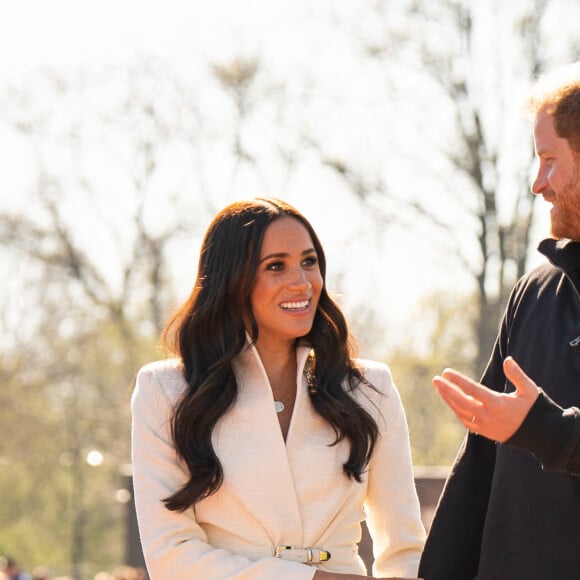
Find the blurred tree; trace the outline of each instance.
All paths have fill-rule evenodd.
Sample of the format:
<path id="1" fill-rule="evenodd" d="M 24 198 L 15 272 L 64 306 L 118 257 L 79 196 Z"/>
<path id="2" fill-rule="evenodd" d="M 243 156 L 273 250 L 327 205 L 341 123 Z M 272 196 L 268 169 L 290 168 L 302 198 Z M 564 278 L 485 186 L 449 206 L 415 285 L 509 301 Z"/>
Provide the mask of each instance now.
<path id="1" fill-rule="evenodd" d="M 115 490 L 121 480 L 119 470 L 128 460 L 128 403 L 132 376 L 139 365 L 155 356 L 154 342 L 146 335 L 130 351 L 125 348 L 126 338 L 117 324 L 94 318 L 91 310 L 79 304 L 60 282 L 41 278 L 45 315 L 34 331 L 34 338 L 17 343 L 2 352 L 0 366 L 3 382 L 1 409 L 3 436 L 0 446 L 0 460 L 3 475 L 0 479 L 0 494 L 4 499 L 0 508 L 0 548 L 4 553 L 17 554 L 22 562 L 48 563 L 55 569 L 78 578 L 89 577 L 90 563 L 115 565 L 123 556 L 122 506 L 115 502 Z M 78 325 L 70 326 L 70 319 L 76 319 Z"/>
<path id="2" fill-rule="evenodd" d="M 250 169 L 256 181 L 262 179 L 271 156 L 264 157 L 264 145 L 250 147 L 257 125 L 256 116 L 282 115 L 279 88 L 260 85 L 259 62 L 239 60 L 212 66 L 209 93 L 218 98 L 219 105 L 173 75 L 168 64 L 149 60 L 127 69 L 85 70 L 68 77 L 49 70 L 19 88 L 10 87 L 0 97 L 0 116 L 16 142 L 28 150 L 26 178 L 0 213 L 0 250 L 6 272 L 0 323 L 3 345 L 0 372 L 5 378 L 2 394 L 2 421 L 8 435 L 0 445 L 0 462 L 12 475 L 0 479 L 0 494 L 11 499 L 0 510 L 0 520 L 12 523 L 0 527 L 0 552 L 17 553 L 22 562 L 49 564 L 78 580 L 90 577 L 93 569 L 121 562 L 123 549 L 120 506 L 112 500 L 120 468 L 129 461 L 128 389 L 139 366 L 160 356 L 158 333 L 185 279 L 187 291 L 194 277 L 198 238 L 227 191 L 238 183 L 241 169 Z M 259 111 L 260 96 L 275 101 Z M 290 147 L 284 143 L 274 150 L 290 152 Z M 285 155 L 279 165 L 287 167 L 290 156 Z M 229 109 L 232 124 L 222 123 Z"/>
<path id="3" fill-rule="evenodd" d="M 390 330 L 377 325 L 372 316 L 365 312 L 357 312 L 353 318 L 353 332 L 362 338 L 360 347 L 367 357 L 383 360 L 389 365 L 404 405 L 409 426 L 413 460 L 418 466 L 451 465 L 465 431 L 463 427 L 436 393 L 431 384 L 431 378 L 450 365 L 471 375 L 475 372 L 475 346 L 470 336 L 478 314 L 477 297 L 453 295 L 435 290 L 421 300 L 409 322 L 409 328 L 420 328 L 421 332 L 408 332 L 388 342 L 387 351 L 383 335 Z"/>
<path id="4" fill-rule="evenodd" d="M 352 24 L 361 25 L 362 67 L 373 78 L 383 78 L 396 107 L 383 102 L 371 112 L 365 99 L 348 111 L 365 112 L 347 127 L 347 100 L 339 85 L 318 86 L 318 78 L 275 79 L 259 59 L 240 55 L 220 63 L 204 63 L 209 74 L 177 74 L 167 62 L 148 60 L 128 68 L 85 70 L 70 76 L 48 71 L 20 87 L 8 87 L 0 96 L 0 115 L 15 147 L 26 151 L 26 166 L 17 185 L 10 185 L 0 210 L 1 291 L 0 417 L 5 435 L 0 443 L 0 495 L 11 500 L 0 503 L 0 551 L 18 552 L 22 561 L 56 564 L 76 578 L 89 578 L 93 563 L 103 567 L 121 557 L 119 505 L 111 501 L 120 467 L 129 459 L 127 390 L 138 367 L 158 356 L 158 331 L 170 308 L 193 279 L 200 232 L 219 206 L 235 197 L 269 194 L 292 198 L 294 185 L 306 200 L 324 195 L 324 211 L 332 213 L 336 197 L 348 189 L 364 219 L 356 232 L 371 233 L 376 247 L 386 224 L 409 228 L 463 263 L 478 288 L 478 300 L 465 303 L 459 293 L 432 297 L 407 335 L 386 340 L 373 302 L 355 320 L 355 329 L 367 345 L 375 336 L 373 356 L 389 361 L 407 407 L 416 462 L 449 462 L 459 428 L 430 388 L 430 376 L 451 364 L 469 371 L 487 355 L 490 334 L 510 280 L 524 268 L 532 210 L 527 182 L 531 148 L 528 128 L 501 136 L 514 115 L 507 105 L 511 90 L 541 69 L 543 61 L 537 53 L 543 17 L 549 8 L 566 0 L 520 3 L 508 17 L 502 3 L 489 3 L 493 30 L 518 39 L 511 57 L 481 29 L 481 2 L 341 3 L 340 7 L 359 11 L 361 19 L 332 20 L 352 36 Z M 403 188 L 395 189 L 390 173 L 403 159 L 411 169 Z M 354 216 L 340 223 L 337 214 L 332 227 L 367 251 L 349 228 Z M 393 158 L 367 139 L 379 135 L 398 149 Z M 512 209 L 502 214 L 498 194 L 512 188 Z M 476 49 L 482 38 L 495 47 L 484 59 Z M 363 145 L 358 147 L 351 134 L 354 124 L 362 131 Z M 477 333 L 479 353 L 471 351 Z M 437 191 L 433 174 L 444 184 Z M 98 453 L 87 464 L 90 450 Z M 509 153 L 524 151 L 512 160 Z"/>
<path id="5" fill-rule="evenodd" d="M 559 10 L 559 39 L 567 59 L 572 59 L 578 48 L 574 18 L 569 17 L 573 4 L 567 0 L 528 0 L 513 5 L 500 2 L 479 3 L 466 0 L 410 0 L 402 3 L 375 3 L 374 19 L 361 17 L 355 33 L 371 59 L 381 65 L 399 116 L 406 116 L 405 135 L 397 134 L 394 124 L 384 127 L 391 135 L 396 148 L 387 168 L 383 164 L 371 172 L 349 159 L 328 154 L 323 146 L 317 144 L 323 162 L 341 176 L 357 199 L 366 204 L 369 218 L 380 224 L 407 223 L 423 237 L 429 238 L 462 265 L 475 281 L 479 305 L 473 333 L 476 345 L 477 373 L 484 369 L 510 289 L 517 278 L 526 270 L 534 205 L 529 189 L 533 150 L 530 128 L 526 124 L 520 97 L 533 78 L 543 71 L 551 56 L 547 39 L 554 32 L 543 27 L 546 17 Z M 393 190 L 389 176 L 397 159 L 402 164 L 414 157 L 408 188 Z M 425 195 L 425 185 L 431 189 L 431 195 Z M 421 163 L 421 175 L 417 175 L 417 165 Z M 432 186 L 439 181 L 441 190 Z"/>
<path id="6" fill-rule="evenodd" d="M 97 98 L 94 93 L 103 90 L 103 77 L 65 79 L 48 73 L 36 80 L 42 85 L 4 94 L 2 112 L 6 123 L 31 147 L 30 190 L 23 208 L 0 213 L 0 237 L 5 264 L 17 265 L 12 272 L 18 291 L 5 288 L 6 304 L 2 319 L 3 352 L 0 371 L 6 378 L 2 392 L 3 426 L 8 434 L 0 445 L 0 459 L 10 476 L 0 481 L 2 497 L 10 498 L 0 528 L 0 551 L 19 554 L 19 559 L 37 564 L 48 563 L 79 580 L 91 576 L 93 567 L 119 564 L 124 556 L 121 506 L 115 502 L 115 487 L 122 481 L 118 470 L 129 461 L 129 392 L 135 371 L 145 362 L 159 357 L 158 332 L 175 297 L 167 256 L 197 224 L 196 214 L 182 209 L 183 200 L 162 206 L 154 196 L 155 181 L 168 164 L 168 154 L 190 148 L 196 134 L 186 126 L 195 122 L 195 109 L 186 110 L 187 97 L 173 80 L 138 66 L 121 81 L 116 95 L 114 85 Z M 111 86 L 120 82 L 111 73 L 106 78 Z M 105 93 L 113 102 L 101 101 Z M 199 195 L 198 206 L 206 203 Z"/>

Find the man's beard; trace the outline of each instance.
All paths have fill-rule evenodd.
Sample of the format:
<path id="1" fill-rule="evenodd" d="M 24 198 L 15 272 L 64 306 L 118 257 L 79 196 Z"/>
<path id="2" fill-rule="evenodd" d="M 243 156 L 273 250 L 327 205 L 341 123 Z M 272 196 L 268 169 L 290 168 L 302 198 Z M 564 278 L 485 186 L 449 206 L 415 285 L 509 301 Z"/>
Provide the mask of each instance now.
<path id="1" fill-rule="evenodd" d="M 568 238 L 576 241 L 580 241 L 580 154 L 575 154 L 575 159 L 573 172 L 569 181 L 556 196 L 556 202 L 555 206 L 552 210 L 551 221 L 551 235 L 557 239 Z"/>

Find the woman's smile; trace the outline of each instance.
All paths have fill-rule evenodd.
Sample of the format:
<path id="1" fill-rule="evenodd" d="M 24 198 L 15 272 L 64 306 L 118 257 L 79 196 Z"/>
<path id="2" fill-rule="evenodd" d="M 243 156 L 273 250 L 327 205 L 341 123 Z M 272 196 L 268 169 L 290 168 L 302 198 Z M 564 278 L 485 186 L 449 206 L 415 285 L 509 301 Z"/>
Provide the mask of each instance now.
<path id="1" fill-rule="evenodd" d="M 288 343 L 309 333 L 311 329 L 323 286 L 317 255 L 309 232 L 300 221 L 292 217 L 283 217 L 273 221 L 265 231 L 260 253 L 260 260 L 251 295 L 252 311 L 258 326 L 260 344 Z"/>

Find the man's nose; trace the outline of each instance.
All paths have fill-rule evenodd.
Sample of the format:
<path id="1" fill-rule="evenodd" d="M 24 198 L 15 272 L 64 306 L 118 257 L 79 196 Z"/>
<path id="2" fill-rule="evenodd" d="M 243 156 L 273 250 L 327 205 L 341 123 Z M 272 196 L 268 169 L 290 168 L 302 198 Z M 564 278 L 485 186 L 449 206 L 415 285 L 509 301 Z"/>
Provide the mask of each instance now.
<path id="1" fill-rule="evenodd" d="M 538 171 L 537 175 L 531 185 L 531 192 L 537 195 L 541 194 L 548 184 L 545 176 L 545 172 L 540 168 Z"/>

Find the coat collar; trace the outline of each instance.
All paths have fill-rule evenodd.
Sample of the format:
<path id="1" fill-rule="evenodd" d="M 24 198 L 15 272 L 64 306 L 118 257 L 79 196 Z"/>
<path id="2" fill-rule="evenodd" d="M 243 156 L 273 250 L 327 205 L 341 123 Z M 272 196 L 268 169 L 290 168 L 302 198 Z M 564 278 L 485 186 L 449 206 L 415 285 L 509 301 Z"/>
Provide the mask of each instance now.
<path id="1" fill-rule="evenodd" d="M 246 343 L 243 349 L 233 361 L 234 372 L 241 370 L 243 367 L 250 368 L 261 371 L 261 378 L 269 384 L 266 372 L 263 363 L 255 345 L 248 334 L 246 332 Z M 307 363 L 310 364 L 309 357 L 313 351 L 312 347 L 303 341 L 298 343 L 296 349 L 297 371 L 297 380 L 308 368 Z M 300 384 L 299 379 L 296 384 Z"/>
<path id="2" fill-rule="evenodd" d="M 304 541 L 304 532 L 301 505 L 301 489 L 296 488 L 296 475 L 297 463 L 303 470 L 304 458 L 295 456 L 305 448 L 304 437 L 311 438 L 312 424 L 322 421 L 313 410 L 308 393 L 307 381 L 304 372 L 312 347 L 302 344 L 296 348 L 297 366 L 297 393 L 291 422 L 286 441 L 283 437 L 274 407 L 274 398 L 265 369 L 255 346 L 249 340 L 232 364 L 238 387 L 238 394 L 235 403 L 219 420 L 212 436 L 214 447 L 224 470 L 224 489 L 200 503 L 218 501 L 227 486 L 240 496 L 240 500 L 258 521 L 270 522 L 267 531 L 273 546 L 284 542 L 301 546 Z M 272 520 L 271 513 L 276 513 L 277 517 Z M 315 461 L 317 457 L 315 453 L 311 459 Z"/>
<path id="3" fill-rule="evenodd" d="M 580 295 L 580 242 L 567 239 L 557 240 L 549 238 L 544 240 L 539 244 L 538 249 L 556 267 L 563 271 L 573 284 L 578 294 Z"/>

